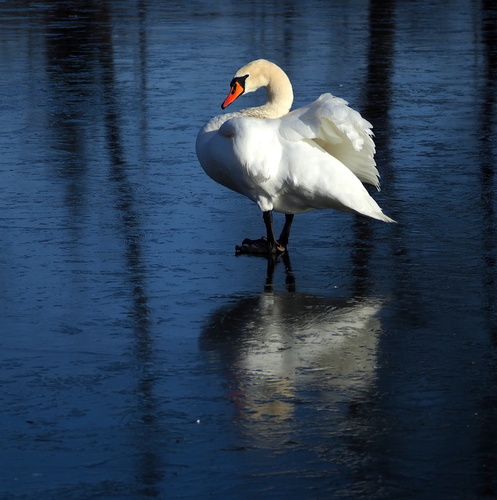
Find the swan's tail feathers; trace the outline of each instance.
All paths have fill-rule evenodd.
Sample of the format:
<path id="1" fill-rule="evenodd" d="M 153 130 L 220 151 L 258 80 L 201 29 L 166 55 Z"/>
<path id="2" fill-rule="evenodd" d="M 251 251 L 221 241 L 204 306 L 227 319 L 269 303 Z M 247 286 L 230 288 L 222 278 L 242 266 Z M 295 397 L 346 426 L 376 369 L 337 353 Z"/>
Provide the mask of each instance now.
<path id="1" fill-rule="evenodd" d="M 356 209 L 357 213 L 361 214 L 367 217 L 382 221 L 389 223 L 396 223 L 396 221 L 385 214 L 383 212 L 382 208 L 378 204 L 372 197 L 368 196 L 368 197 L 360 207 L 356 205 Z"/>
<path id="2" fill-rule="evenodd" d="M 389 223 L 397 223 L 397 221 L 389 217 L 384 214 L 383 213 L 383 217 L 382 220 Z"/>
<path id="3" fill-rule="evenodd" d="M 374 218 L 388 223 L 397 223 L 397 221 L 389 217 L 382 212 L 381 212 L 378 214 L 373 215 Z"/>

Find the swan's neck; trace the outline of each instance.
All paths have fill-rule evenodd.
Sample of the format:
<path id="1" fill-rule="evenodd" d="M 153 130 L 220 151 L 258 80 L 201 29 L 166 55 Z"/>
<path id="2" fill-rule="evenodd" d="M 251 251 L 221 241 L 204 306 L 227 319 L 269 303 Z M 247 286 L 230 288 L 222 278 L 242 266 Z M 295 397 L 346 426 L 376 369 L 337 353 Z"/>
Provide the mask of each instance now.
<path id="1" fill-rule="evenodd" d="M 271 63 L 269 63 L 262 74 L 258 86 L 252 90 L 262 87 L 265 87 L 267 94 L 267 101 L 263 106 L 248 108 L 241 111 L 244 116 L 251 116 L 261 118 L 278 118 L 285 115 L 289 112 L 293 102 L 293 91 L 291 83 L 286 73 L 277 66 Z"/>

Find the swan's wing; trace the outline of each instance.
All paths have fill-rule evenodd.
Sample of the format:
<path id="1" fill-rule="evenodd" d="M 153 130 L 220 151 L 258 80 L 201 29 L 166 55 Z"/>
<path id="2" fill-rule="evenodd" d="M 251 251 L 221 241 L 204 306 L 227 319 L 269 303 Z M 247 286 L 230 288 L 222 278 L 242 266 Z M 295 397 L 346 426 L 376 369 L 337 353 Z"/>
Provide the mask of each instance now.
<path id="1" fill-rule="evenodd" d="M 335 97 L 328 93 L 321 96 L 308 106 L 300 108 L 281 118 L 280 134 L 289 140 L 297 141 L 304 139 L 308 140 L 342 162 L 347 167 L 363 182 L 375 185 L 379 191 L 379 174 L 374 160 L 375 146 L 372 137 L 372 125 L 367 121 L 356 111 L 350 108 L 345 100 Z"/>

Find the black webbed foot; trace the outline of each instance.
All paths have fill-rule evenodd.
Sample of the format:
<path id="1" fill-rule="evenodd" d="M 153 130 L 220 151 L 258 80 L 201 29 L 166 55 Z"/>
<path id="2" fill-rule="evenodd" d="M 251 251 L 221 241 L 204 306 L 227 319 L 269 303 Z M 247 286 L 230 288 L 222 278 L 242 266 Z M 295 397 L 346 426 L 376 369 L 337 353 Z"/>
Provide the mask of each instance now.
<path id="1" fill-rule="evenodd" d="M 252 240 L 247 238 L 243 240 L 241 246 L 236 245 L 235 250 L 236 254 L 251 254 L 266 255 L 271 254 L 275 255 L 283 253 L 286 251 L 286 247 L 282 245 L 276 240 L 272 245 L 265 236 L 261 238 L 256 240 Z"/>

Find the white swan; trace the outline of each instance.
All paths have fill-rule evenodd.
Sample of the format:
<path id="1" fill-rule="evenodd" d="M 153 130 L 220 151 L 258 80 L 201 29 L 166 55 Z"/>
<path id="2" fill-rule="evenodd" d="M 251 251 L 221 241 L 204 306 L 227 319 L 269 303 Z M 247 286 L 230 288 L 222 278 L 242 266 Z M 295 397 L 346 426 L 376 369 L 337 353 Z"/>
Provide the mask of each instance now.
<path id="1" fill-rule="evenodd" d="M 215 181 L 246 196 L 257 204 L 263 213 L 268 238 L 257 240 L 245 240 L 236 251 L 246 253 L 276 253 L 286 250 L 294 214 L 316 209 L 330 208 L 362 215 L 387 222 L 395 222 L 387 217 L 365 188 L 361 182 L 372 184 L 379 188 L 379 174 L 373 158 L 375 150 L 370 123 L 363 119 L 360 114 L 347 106 L 347 101 L 325 93 L 309 105 L 289 112 L 293 99 L 292 87 L 289 79 L 282 69 L 267 60 L 259 59 L 244 66 L 237 71 L 230 85 L 231 91 L 221 106 L 223 110 L 244 93 L 254 92 L 261 87 L 266 87 L 268 99 L 265 105 L 214 117 L 199 132 L 196 143 L 197 156 L 205 172 Z M 286 214 L 285 223 L 281 236 L 276 240 L 272 225 L 272 210 Z"/>

